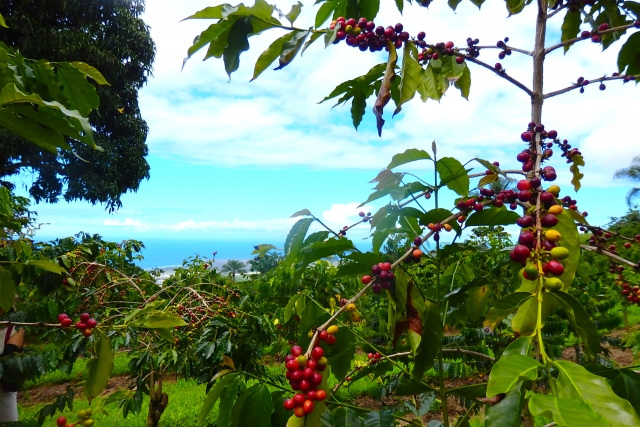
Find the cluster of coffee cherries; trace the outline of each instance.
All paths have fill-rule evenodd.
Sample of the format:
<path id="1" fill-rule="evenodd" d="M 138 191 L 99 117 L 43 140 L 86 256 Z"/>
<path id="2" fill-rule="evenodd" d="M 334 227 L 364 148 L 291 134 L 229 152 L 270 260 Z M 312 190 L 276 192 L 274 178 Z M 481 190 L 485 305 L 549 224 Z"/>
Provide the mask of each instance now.
<path id="1" fill-rule="evenodd" d="M 388 289 L 395 284 L 395 274 L 391 270 L 392 264 L 388 262 L 385 262 L 374 265 L 371 269 L 372 275 L 365 275 L 361 277 L 361 282 L 366 285 L 373 283 L 371 287 L 372 291 L 376 294 L 381 293 L 383 289 Z"/>
<path id="2" fill-rule="evenodd" d="M 623 275 L 624 267 L 613 264 L 611 266 L 610 272 L 617 272 L 618 274 L 614 283 L 621 288 L 621 295 L 625 297 L 628 302 L 640 306 L 640 287 L 636 285 L 632 286 L 624 279 Z"/>
<path id="3" fill-rule="evenodd" d="M 82 426 L 86 427 L 90 427 L 94 425 L 94 421 L 91 417 L 93 413 L 91 408 L 86 408 L 88 409 L 78 411 L 77 416 L 79 420 L 75 423 L 69 423 L 65 416 L 60 416 L 56 421 L 57 427 L 78 427 Z"/>
<path id="4" fill-rule="evenodd" d="M 418 58 L 418 62 L 425 63 L 431 60 L 439 60 L 443 56 L 454 56 L 454 44 L 451 40 L 447 42 L 440 42 L 435 44 L 434 47 L 429 47 L 425 48 L 419 53 Z M 461 64 L 465 61 L 463 57 L 457 56 L 455 60 L 457 64 Z M 420 40 L 420 37 L 425 33 L 418 33 L 418 40 Z M 474 55 L 477 56 L 475 49 L 474 51 Z"/>
<path id="5" fill-rule="evenodd" d="M 447 223 L 443 224 L 439 223 L 430 223 L 426 226 L 429 230 L 433 231 L 433 240 L 437 242 L 440 240 L 440 232 L 444 230 L 444 231 L 449 232 L 452 230 L 452 226 Z M 422 244 L 422 239 L 418 236 L 414 241 L 415 248 L 413 254 L 412 254 L 414 259 L 421 259 L 422 253 L 419 248 L 419 245 Z"/>
<path id="6" fill-rule="evenodd" d="M 512 54 L 512 50 L 505 44 L 509 41 L 509 37 L 505 37 L 504 40 L 499 40 L 496 45 L 499 48 L 503 49 L 503 50 L 499 52 L 498 56 L 500 60 L 503 60 L 506 56 L 510 56 Z"/>
<path id="7" fill-rule="evenodd" d="M 367 355 L 367 357 L 369 361 L 370 364 L 375 364 L 381 359 L 382 355 L 378 352 L 373 353 L 369 352 Z"/>
<path id="8" fill-rule="evenodd" d="M 88 337 L 92 335 L 92 329 L 97 326 L 97 321 L 93 318 L 87 313 L 82 313 L 78 322 L 76 322 L 75 327 L 76 329 L 80 330 L 83 336 Z M 61 327 L 66 328 L 72 326 L 73 321 L 66 313 L 60 313 L 57 318 L 60 323 Z"/>
<path id="9" fill-rule="evenodd" d="M 592 228 L 592 234 L 589 239 L 588 243 L 592 245 L 598 245 L 604 247 L 606 246 L 607 241 L 613 237 L 613 234 L 600 228 Z M 616 245 L 609 245 L 608 250 L 612 253 L 616 255 L 618 254 Z M 626 241 L 623 245 L 625 249 L 630 249 L 632 245 L 631 241 Z M 635 241 L 640 243 L 640 235 L 635 235 Z M 581 227 L 581 231 L 588 231 L 587 227 Z M 609 271 L 613 273 L 615 271 Z"/>
<path id="10" fill-rule="evenodd" d="M 350 46 L 358 48 L 362 51 L 370 50 L 371 52 L 380 51 L 388 47 L 388 41 L 393 42 L 396 48 L 400 48 L 406 42 L 410 39 L 409 33 L 403 30 L 403 24 L 398 23 L 394 26 L 382 27 L 384 26 L 376 26 L 374 22 L 362 17 L 358 19 L 340 17 L 330 23 L 330 29 L 334 30 L 337 29 L 334 43 L 338 43 L 343 40 Z M 424 39 L 424 33 L 421 33 L 422 39 Z"/>
<path id="11" fill-rule="evenodd" d="M 337 325 L 330 325 L 326 330 L 322 330 L 318 332 L 318 339 L 325 342 L 329 345 L 335 344 L 337 339 L 335 335 L 339 329 Z M 309 338 L 313 338 L 315 331 L 311 330 L 308 335 Z"/>
<path id="12" fill-rule="evenodd" d="M 341 307 L 345 307 L 345 309 L 349 314 L 351 321 L 355 322 L 359 322 L 361 319 L 361 317 L 357 310 L 357 306 L 353 303 L 348 302 L 348 300 L 344 298 L 340 299 L 340 305 Z"/>
<path id="13" fill-rule="evenodd" d="M 325 390 L 317 388 L 321 385 L 323 378 L 321 372 L 325 370 L 327 366 L 327 360 L 324 356 L 324 351 L 321 347 L 317 346 L 313 348 L 308 359 L 303 353 L 303 349 L 296 345 L 291 348 L 291 354 L 285 357 L 285 362 L 287 371 L 286 376 L 292 389 L 299 392 L 291 398 L 285 400 L 283 404 L 285 409 L 294 411 L 295 416 L 301 418 L 313 412 L 314 408 L 314 401 L 322 401 L 326 399 L 327 395 Z"/>
<path id="14" fill-rule="evenodd" d="M 581 155 L 582 154 L 579 149 L 571 146 L 566 139 L 561 141 L 557 138 L 554 142 L 556 143 L 562 152 L 561 157 L 566 157 L 568 163 L 573 162 L 573 157 L 577 155 Z M 550 149 L 553 145 L 547 142 L 547 147 Z"/>

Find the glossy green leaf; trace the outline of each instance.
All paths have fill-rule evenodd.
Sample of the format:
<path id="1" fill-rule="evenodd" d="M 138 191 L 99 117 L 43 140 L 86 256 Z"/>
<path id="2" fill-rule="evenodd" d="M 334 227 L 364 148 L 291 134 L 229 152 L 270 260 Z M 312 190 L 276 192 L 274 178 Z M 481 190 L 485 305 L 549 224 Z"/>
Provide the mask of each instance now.
<path id="1" fill-rule="evenodd" d="M 51 261 L 43 260 L 30 260 L 28 264 L 39 268 L 56 274 L 60 274 L 65 271 L 62 267 L 55 263 Z"/>
<path id="2" fill-rule="evenodd" d="M 306 427 L 305 422 L 306 421 L 304 417 L 303 418 L 299 418 L 294 415 L 291 415 L 286 425 L 286 427 Z"/>
<path id="3" fill-rule="evenodd" d="M 580 302 L 567 293 L 562 292 L 548 293 L 557 299 L 569 319 L 572 323 L 576 331 L 582 340 L 585 346 L 585 354 L 594 359 L 601 349 L 600 340 L 600 336 L 596 327 L 588 314 Z"/>
<path id="4" fill-rule="evenodd" d="M 575 155 L 571 157 L 572 163 L 570 167 L 570 171 L 572 172 L 572 177 L 571 182 L 573 185 L 576 192 L 582 187 L 580 181 L 585 175 L 579 171 L 579 166 L 585 166 L 584 160 L 581 155 Z"/>
<path id="5" fill-rule="evenodd" d="M 344 252 L 356 249 L 351 240 L 344 238 L 332 238 L 326 241 L 316 242 L 301 249 L 300 254 L 302 259 L 296 269 L 304 268 L 311 263 L 327 257 L 344 254 Z"/>
<path id="6" fill-rule="evenodd" d="M 265 254 L 271 250 L 277 249 L 276 246 L 269 244 L 260 244 L 255 246 L 253 251 L 251 253 L 252 255 L 256 255 L 260 258 L 264 256 Z"/>
<path id="7" fill-rule="evenodd" d="M 470 319 L 475 322 L 486 312 L 488 304 L 492 295 L 492 288 L 488 283 L 483 285 L 470 288 L 467 292 L 466 307 L 467 312 Z"/>
<path id="8" fill-rule="evenodd" d="M 285 262 L 288 266 L 292 264 L 298 256 L 298 253 L 301 248 L 310 225 L 314 222 L 314 218 L 305 218 L 299 220 L 294 224 L 285 241 L 284 249 L 285 253 Z"/>
<path id="9" fill-rule="evenodd" d="M 519 213 L 509 210 L 505 206 L 498 208 L 496 207 L 486 208 L 479 212 L 475 212 L 468 217 L 465 223 L 466 227 L 473 226 L 485 226 L 508 225 L 515 224 L 520 217 Z"/>
<path id="10" fill-rule="evenodd" d="M 615 394 L 606 379 L 591 373 L 583 367 L 568 361 L 560 360 L 553 362 L 559 373 L 557 384 L 559 397 L 578 400 L 583 400 L 597 413 L 601 415 L 614 427 L 624 427 L 640 425 L 640 419 L 630 403 Z"/>
<path id="11" fill-rule="evenodd" d="M 323 3 L 319 9 L 316 15 L 315 20 L 315 29 L 319 28 L 327 21 L 334 11 L 338 6 L 339 2 L 338 0 L 330 0 Z"/>
<path id="12" fill-rule="evenodd" d="M 259 384 L 252 387 L 251 388 L 248 396 L 244 402 L 242 410 L 240 414 L 239 422 L 238 426 L 267 427 L 272 427 L 270 421 L 272 413 L 274 409 L 270 393 L 266 385 L 262 384 Z"/>
<path id="13" fill-rule="evenodd" d="M 392 169 L 396 167 L 401 165 L 419 160 L 428 160 L 432 158 L 426 151 L 417 149 L 408 149 L 402 153 L 395 154 L 386 169 Z"/>
<path id="14" fill-rule="evenodd" d="M 175 327 L 178 326 L 185 326 L 188 324 L 179 316 L 158 311 L 154 312 L 150 312 L 144 315 L 138 317 L 130 323 L 131 326 L 151 329 Z"/>
<path id="15" fill-rule="evenodd" d="M 395 421 L 392 412 L 389 410 L 383 410 L 378 412 L 374 411 L 370 412 L 365 415 L 363 420 L 364 422 L 363 427 L 395 427 Z"/>
<path id="16" fill-rule="evenodd" d="M 351 369 L 351 365 L 355 357 L 356 349 L 356 338 L 352 331 L 349 328 L 341 327 L 336 335 L 337 341 L 341 344 L 339 345 L 329 346 L 325 352 L 327 358 L 331 369 L 331 373 L 340 379 L 344 378 Z"/>
<path id="17" fill-rule="evenodd" d="M 439 71 L 432 66 L 431 60 L 427 67 L 422 72 L 421 84 L 418 88 L 418 92 L 420 93 L 422 101 L 425 102 L 430 98 L 439 102 L 443 94 L 442 88 L 440 84 L 441 80 Z"/>
<path id="18" fill-rule="evenodd" d="M 255 80 L 261 73 L 265 70 L 281 55 L 283 47 L 286 42 L 290 41 L 295 33 L 296 32 L 292 31 L 275 40 L 260 56 L 255 64 L 254 73 L 251 81 Z"/>
<path id="19" fill-rule="evenodd" d="M 248 36 L 253 32 L 252 20 L 252 16 L 245 16 L 239 18 L 233 25 L 230 30 L 227 39 L 228 45 L 224 48 L 223 57 L 225 68 L 225 70 L 229 76 L 239 68 L 240 62 L 240 57 L 241 53 L 249 50 Z"/>
<path id="20" fill-rule="evenodd" d="M 508 392 L 504 399 L 492 406 L 486 407 L 485 427 L 520 427 L 522 424 L 521 414 L 524 402 L 523 382 L 518 382 L 509 393 Z"/>
<path id="21" fill-rule="evenodd" d="M 285 427 L 290 416 L 291 416 L 291 412 L 287 410 L 283 407 L 284 401 L 290 397 L 282 391 L 276 391 L 271 394 L 272 402 L 274 409 L 273 413 L 271 415 L 271 427 Z"/>
<path id="22" fill-rule="evenodd" d="M 622 47 L 618 55 L 617 63 L 619 72 L 622 74 L 631 75 L 636 75 L 640 74 L 640 32 L 634 32 L 627 40 Z"/>
<path id="23" fill-rule="evenodd" d="M 359 252 L 353 252 L 345 257 L 344 259 L 350 261 L 340 265 L 336 274 L 336 277 L 352 276 L 358 276 L 370 273 L 372 266 L 385 260 L 378 254 L 371 252 L 367 252 L 363 253 Z"/>
<path id="24" fill-rule="evenodd" d="M 77 68 L 68 63 L 58 63 L 57 75 L 63 87 L 63 93 L 69 101 L 71 109 L 78 110 L 83 117 L 87 117 L 91 111 L 99 106 L 100 100 L 94 86 L 86 80 L 85 74 Z"/>
<path id="25" fill-rule="evenodd" d="M 212 7 L 208 7 L 188 17 L 183 19 L 182 21 L 186 20 L 195 19 L 222 19 L 222 10 L 225 5 L 220 5 Z"/>
<path id="26" fill-rule="evenodd" d="M 0 26 L 4 27 L 5 28 L 9 28 L 6 23 L 3 16 L 0 13 Z"/>
<path id="27" fill-rule="evenodd" d="M 284 43 L 283 47 L 282 52 L 279 59 L 279 66 L 274 69 L 276 70 L 281 69 L 291 63 L 302 47 L 310 32 L 311 31 L 295 31 L 293 36 L 288 40 Z"/>
<path id="28" fill-rule="evenodd" d="M 579 264 L 580 256 L 580 238 L 578 229 L 572 216 L 566 209 L 559 215 L 557 215 L 559 222 L 553 229 L 558 231 L 562 237 L 558 244 L 568 249 L 570 254 L 568 258 L 562 261 L 564 268 L 564 272 L 560 278 L 563 282 L 563 286 L 562 290 L 566 292 L 569 288 L 573 281 Z"/>
<path id="29" fill-rule="evenodd" d="M 629 401 L 637 413 L 640 414 L 640 376 L 632 369 L 621 369 L 619 375 L 612 381 L 612 389 L 616 394 L 618 396 Z"/>
<path id="30" fill-rule="evenodd" d="M 417 62 L 418 54 L 417 48 L 414 43 L 405 43 L 401 72 L 400 91 L 400 99 L 393 114 L 395 115 L 400 112 L 403 104 L 413 99 L 418 88 L 421 83 L 422 75 L 422 66 Z"/>
<path id="31" fill-rule="evenodd" d="M 447 395 L 451 395 L 471 400 L 475 400 L 477 398 L 484 398 L 486 395 L 487 383 L 477 383 L 479 384 L 474 384 L 463 386 L 458 387 L 447 390 Z"/>
<path id="32" fill-rule="evenodd" d="M 506 0 L 506 4 L 508 12 L 509 12 L 509 16 L 514 15 L 519 13 L 523 10 L 525 6 L 531 2 L 531 0 Z"/>
<path id="33" fill-rule="evenodd" d="M 441 315 L 438 307 L 426 299 L 424 302 L 424 310 L 421 316 L 423 325 L 429 325 L 424 327 L 417 353 L 414 359 L 414 366 L 412 374 L 415 378 L 421 378 L 427 370 L 434 366 L 434 360 L 441 351 L 444 332 Z"/>
<path id="34" fill-rule="evenodd" d="M 441 181 L 446 181 L 446 185 L 451 190 L 462 196 L 467 196 L 469 192 L 470 180 L 467 173 L 460 174 L 465 171 L 464 166 L 456 159 L 449 157 L 445 157 L 438 160 L 436 167 Z M 447 181 L 448 177 L 459 175 L 455 179 Z"/>
<path id="35" fill-rule="evenodd" d="M 504 357 L 515 354 L 518 355 L 528 356 L 531 350 L 533 339 L 534 338 L 529 336 L 518 338 L 508 345 L 506 349 L 502 353 L 501 357 Z"/>
<path id="36" fill-rule="evenodd" d="M 561 37 L 561 41 L 564 42 L 576 38 L 580 32 L 580 26 L 582 22 L 581 15 L 580 11 L 571 11 L 567 9 L 563 22 L 561 29 L 562 32 Z M 571 44 L 564 46 L 564 51 L 565 53 L 571 48 Z"/>
<path id="37" fill-rule="evenodd" d="M 468 100 L 470 92 L 471 82 L 471 76 L 469 67 L 468 67 L 465 62 L 464 67 L 462 74 L 455 82 L 455 87 L 460 90 L 462 97 Z"/>
<path id="38" fill-rule="evenodd" d="M 208 415 L 220 397 L 225 388 L 230 389 L 232 387 L 226 387 L 235 382 L 236 392 L 237 393 L 237 373 L 231 373 L 218 378 L 207 394 L 200 409 L 199 417 L 199 421 L 201 424 L 205 422 Z"/>
<path id="39" fill-rule="evenodd" d="M 487 175 L 483 176 L 479 181 L 478 186 L 480 189 L 488 184 L 495 182 L 499 179 L 497 174 L 492 174 L 491 175 Z"/>
<path id="40" fill-rule="evenodd" d="M 543 367 L 540 363 L 531 357 L 517 354 L 501 357 L 496 363 L 491 370 L 487 386 L 487 397 L 490 398 L 501 393 L 507 393 L 513 389 L 521 378 L 527 379 L 534 382 L 538 375 L 538 369 Z"/>
<path id="41" fill-rule="evenodd" d="M 9 270 L 4 268 L 0 266 L 0 308 L 7 312 L 13 307 L 14 303 L 14 298 L 17 291 L 15 283 Z"/>
<path id="42" fill-rule="evenodd" d="M 456 57 L 443 55 L 440 60 L 442 65 L 441 68 L 441 72 L 442 76 L 448 79 L 459 79 L 463 75 L 465 67 L 467 68 L 465 63 L 459 64 L 456 61 Z"/>
<path id="43" fill-rule="evenodd" d="M 334 423 L 335 427 L 363 427 L 363 420 L 359 417 L 357 412 L 351 408 L 339 407 L 333 413 Z"/>
<path id="44" fill-rule="evenodd" d="M 340 84 L 326 97 L 319 103 L 321 103 L 334 98 L 342 94 L 346 94 L 340 99 L 336 105 L 349 100 L 356 93 L 362 92 L 383 76 L 387 65 L 385 62 L 374 66 L 364 75 L 344 82 Z"/>
<path id="45" fill-rule="evenodd" d="M 536 416 L 543 416 L 553 420 L 560 426 L 583 427 L 606 427 L 610 425 L 602 416 L 598 414 L 587 404 L 583 401 L 540 394 L 533 394 L 529 400 L 528 407 L 532 415 Z"/>
<path id="46" fill-rule="evenodd" d="M 360 124 L 365 113 L 366 107 L 366 95 L 362 92 L 357 92 L 353 97 L 351 112 L 352 120 L 354 126 L 356 130 Z"/>
<path id="47" fill-rule="evenodd" d="M 234 387 L 226 387 L 221 395 L 219 406 L 218 404 L 219 414 L 216 423 L 216 427 L 245 427 L 239 422 L 244 409 L 244 404 L 247 400 L 252 392 L 252 388 L 245 389 L 242 393 L 238 394 L 238 388 L 236 384 L 231 384 L 236 386 Z"/>
<path id="48" fill-rule="evenodd" d="M 92 79 L 97 83 L 101 85 L 110 85 L 101 73 L 94 67 L 87 64 L 83 62 L 75 61 L 77 62 L 71 62 L 72 65 L 84 74 Z"/>
<path id="49" fill-rule="evenodd" d="M 534 296 L 534 297 L 523 302 L 514 316 L 511 321 L 512 329 L 523 336 L 532 334 L 536 330 L 538 317 L 539 305 L 538 298 Z M 542 327 L 550 314 L 559 307 L 557 300 L 548 296 L 548 293 L 542 293 L 541 311 Z"/>
<path id="50" fill-rule="evenodd" d="M 112 348 L 110 339 L 101 331 L 95 334 L 99 336 L 95 345 L 95 352 L 96 356 L 88 361 L 86 365 L 87 375 L 83 388 L 83 392 L 89 401 L 101 394 L 107 386 L 114 364 L 114 353 Z"/>
<path id="51" fill-rule="evenodd" d="M 290 298 L 284 310 L 284 323 L 288 322 L 290 319 L 294 309 L 295 309 L 297 301 L 298 301 L 302 294 L 296 294 Z"/>
<path id="52" fill-rule="evenodd" d="M 499 323 L 526 301 L 532 297 L 531 293 L 525 292 L 515 292 L 504 297 L 495 303 L 495 304 L 488 312 L 483 324 L 485 327 L 489 327 L 493 330 L 498 323 Z"/>

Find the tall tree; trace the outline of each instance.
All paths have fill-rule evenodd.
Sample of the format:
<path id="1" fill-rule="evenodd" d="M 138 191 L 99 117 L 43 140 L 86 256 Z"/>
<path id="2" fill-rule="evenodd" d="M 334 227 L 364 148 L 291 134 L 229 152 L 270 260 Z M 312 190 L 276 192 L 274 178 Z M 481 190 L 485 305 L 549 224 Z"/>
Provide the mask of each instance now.
<path id="1" fill-rule="evenodd" d="M 232 280 L 235 281 L 235 277 L 237 273 L 246 273 L 245 267 L 246 267 L 245 263 L 237 260 L 229 260 L 222 266 L 221 271 L 229 274 Z"/>
<path id="2" fill-rule="evenodd" d="M 636 156 L 632 161 L 630 166 L 619 170 L 615 172 L 614 178 L 621 178 L 630 180 L 640 182 L 640 156 Z M 640 196 L 640 188 L 634 187 L 628 192 L 627 197 L 627 203 L 630 209 L 638 206 L 633 204 L 633 200 Z"/>
<path id="3" fill-rule="evenodd" d="M 149 166 L 145 158 L 148 153 L 146 142 L 148 126 L 141 116 L 138 104 L 138 91 L 144 84 L 151 72 L 156 49 L 148 27 L 140 17 L 144 9 L 144 0 L 8 0 L 0 3 L 0 11 L 10 28 L 0 28 L 0 40 L 19 51 L 25 57 L 40 58 L 44 57 L 51 61 L 83 61 L 99 69 L 111 86 L 95 86 L 100 99 L 100 107 L 89 115 L 96 143 L 103 148 L 102 152 L 70 140 L 73 151 L 61 151 L 56 155 L 4 130 L 0 131 L 0 178 L 15 175 L 28 168 L 34 175 L 29 192 L 36 201 L 57 202 L 61 197 L 68 201 L 82 199 L 94 203 L 102 203 L 111 211 L 121 206 L 120 196 L 129 191 L 136 191 L 143 179 L 149 177 Z"/>

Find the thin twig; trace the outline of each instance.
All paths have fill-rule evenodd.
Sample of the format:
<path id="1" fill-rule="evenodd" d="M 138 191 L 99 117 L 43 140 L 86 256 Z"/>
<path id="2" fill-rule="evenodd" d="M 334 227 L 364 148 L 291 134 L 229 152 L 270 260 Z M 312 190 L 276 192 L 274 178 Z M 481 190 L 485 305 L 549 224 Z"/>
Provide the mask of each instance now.
<path id="1" fill-rule="evenodd" d="M 628 266 L 635 269 L 639 269 L 640 267 L 639 265 L 633 262 L 621 257 L 601 248 L 587 245 L 581 244 L 581 248 L 590 251 L 595 252 L 608 257 L 620 263 Z"/>
<path id="2" fill-rule="evenodd" d="M 560 6 L 555 10 L 547 15 L 547 20 L 551 18 L 557 14 L 562 10 L 564 10 L 567 6 L 568 8 L 568 3 L 569 2 L 565 3 L 561 6 Z"/>
<path id="3" fill-rule="evenodd" d="M 543 427 L 552 427 L 557 425 L 557 423 L 556 422 L 552 422 L 548 424 Z"/>
<path id="4" fill-rule="evenodd" d="M 481 353 L 473 351 L 460 348 L 443 348 L 442 351 L 444 353 L 459 353 L 473 356 L 481 358 L 488 360 L 492 362 L 495 362 L 495 358 L 491 356 Z"/>
<path id="5" fill-rule="evenodd" d="M 509 46 L 505 44 L 503 47 L 493 46 L 476 46 L 468 48 L 461 49 L 459 50 L 464 50 L 468 51 L 473 50 L 479 49 L 477 50 L 484 49 L 491 49 L 512 50 L 510 51 L 521 53 L 530 56 L 532 56 L 532 52 L 522 49 Z"/>
<path id="6" fill-rule="evenodd" d="M 543 99 L 547 99 L 555 96 L 563 94 L 567 92 L 581 88 L 586 87 L 586 85 L 573 84 L 572 86 L 556 91 L 548 93 L 543 96 Z M 626 78 L 622 74 L 617 76 L 603 77 L 591 80 L 589 78 L 589 84 L 594 83 L 613 80 L 618 80 Z"/>
<path id="7" fill-rule="evenodd" d="M 500 77 L 508 81 L 524 91 L 527 95 L 532 96 L 533 94 L 531 90 L 526 86 L 512 77 L 507 74 L 503 71 L 498 70 L 494 67 L 473 57 L 459 53 L 453 53 L 457 56 L 462 57 L 471 62 L 481 66 L 491 71 Z"/>
<path id="8" fill-rule="evenodd" d="M 573 44 L 577 42 L 589 40 L 590 41 L 592 37 L 584 38 L 580 37 L 576 37 L 576 38 L 565 41 L 557 44 L 550 47 L 545 50 L 545 55 L 559 48 L 564 46 Z M 613 33 L 621 31 L 625 31 L 630 28 L 634 27 L 634 23 L 632 23 L 627 25 L 611 28 L 607 30 L 594 32 L 593 31 L 592 35 L 601 35 Z"/>
<path id="9" fill-rule="evenodd" d="M 604 233 L 608 233 L 619 238 L 633 242 L 637 241 L 635 240 L 637 239 L 627 237 L 615 232 L 608 230 L 605 229 L 601 227 L 580 223 L 576 223 L 577 227 L 578 226 L 584 227 L 591 230 L 600 230 L 604 232 Z"/>

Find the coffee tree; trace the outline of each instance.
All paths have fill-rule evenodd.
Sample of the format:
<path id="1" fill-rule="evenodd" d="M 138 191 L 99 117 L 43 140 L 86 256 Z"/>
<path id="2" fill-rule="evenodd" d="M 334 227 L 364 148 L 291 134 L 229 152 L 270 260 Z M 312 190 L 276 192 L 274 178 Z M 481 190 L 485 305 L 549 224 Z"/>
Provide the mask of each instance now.
<path id="1" fill-rule="evenodd" d="M 472 158 L 464 163 L 451 157 L 439 157 L 435 142 L 430 150 L 410 149 L 393 157 L 387 167 L 375 177 L 375 190 L 365 203 L 390 196 L 391 202 L 373 215 L 362 213 L 360 222 L 370 224 L 374 251 L 362 254 L 347 237 L 350 227 L 307 234 L 311 224 L 321 221 L 305 209 L 293 216 L 302 216 L 286 238 L 284 262 L 296 271 L 291 280 L 298 281 L 315 262 L 332 255 L 342 257 L 341 274 L 360 276 L 361 288 L 332 313 L 318 302 L 295 294 L 285 309 L 300 316 L 298 341 L 286 359 L 286 386 L 267 380 L 238 389 L 240 374 L 232 372 L 213 381 L 206 409 L 221 398 L 218 425 L 303 426 L 392 426 L 399 420 L 422 426 L 421 421 L 406 419 L 406 412 L 370 411 L 340 400 L 337 390 L 344 384 L 362 377 L 350 369 L 357 345 L 372 348 L 367 366 L 356 371 L 375 374 L 380 361 L 401 373 L 395 396 L 432 392 L 439 398 L 443 425 L 451 425 L 450 398 L 465 399 L 468 410 L 455 421 L 456 426 L 469 425 L 469 418 L 482 404 L 486 407 L 486 426 L 533 425 L 533 416 L 543 416 L 562 426 L 640 426 L 640 406 L 630 390 L 640 384 L 640 378 L 633 370 L 586 366 L 553 357 L 547 342 L 554 316 L 561 316 L 570 322 L 587 361 L 596 362 L 605 354 L 597 328 L 581 303 L 569 294 L 582 253 L 591 252 L 608 258 L 610 280 L 621 287 L 625 304 L 640 304 L 638 291 L 627 282 L 627 272 L 639 269 L 637 263 L 609 241 L 615 233 L 590 224 L 574 199 L 551 183 L 558 178 L 554 159 L 565 158 L 574 191 L 580 190 L 584 158 L 578 148 L 572 147 L 561 131 L 543 123 L 544 100 L 593 85 L 606 90 L 605 82 L 619 80 L 623 83 L 640 80 L 640 4 L 632 1 L 614 2 L 607 0 L 505 1 L 509 15 L 519 14 L 526 7 L 536 8 L 534 48 L 530 51 L 510 45 L 507 37 L 491 47 L 469 37 L 464 45 L 426 37 L 425 31 L 413 34 L 377 15 L 381 4 L 374 0 L 321 0 L 312 29 L 294 27 L 303 6 L 299 2 L 287 14 L 261 0 L 252 6 L 223 4 L 204 9 L 187 18 L 216 20 L 194 40 L 187 57 L 206 47 L 205 59 L 220 57 L 229 76 L 239 68 L 241 53 L 249 49 L 249 37 L 267 37 L 275 30 L 285 30 L 259 57 L 254 67 L 253 80 L 278 60 L 277 70 L 287 66 L 320 38 L 327 46 L 345 44 L 357 55 L 381 51 L 388 52 L 386 63 L 378 64 L 363 75 L 338 85 L 324 100 L 338 98 L 337 105 L 350 101 L 354 127 L 359 127 L 371 96 L 378 133 L 383 132 L 385 107 L 393 100 L 396 114 L 413 98 L 439 100 L 452 85 L 468 98 L 472 66 L 486 69 L 527 94 L 531 101 L 531 117 L 522 117 L 522 152 L 517 155 L 517 167 L 507 168 L 490 159 Z M 445 348 L 444 326 L 452 322 L 452 315 L 484 317 L 484 334 L 500 333 L 509 338 L 509 345 L 492 356 L 478 352 L 473 356 L 494 362 L 486 383 L 448 388 L 444 372 L 452 353 L 463 353 L 463 349 Z M 452 266 L 446 261 L 457 253 L 475 250 L 467 244 L 440 242 L 447 232 L 459 236 L 466 228 L 514 224 L 522 228 L 517 242 L 502 262 L 511 270 L 511 283 L 500 288 L 486 277 L 466 276 L 465 260 Z M 578 80 L 569 87 L 551 92 L 544 92 L 545 57 L 563 49 L 566 54 L 575 43 L 596 43 L 607 49 L 620 45 L 616 72 L 609 76 Z M 360 321 L 357 302 L 370 292 L 387 301 L 390 345 L 383 348 L 366 342 L 354 326 Z M 509 55 L 526 55 L 532 59 L 533 82 L 531 86 L 513 78 L 500 63 L 491 64 L 481 59 L 483 51 L 497 48 L 501 60 Z M 390 235 L 402 233 L 414 243 L 395 260 L 383 260 L 379 250 Z M 431 162 L 435 173 L 407 183 L 411 175 L 396 170 L 414 161 Z M 493 189 L 488 186 L 503 177 L 517 177 L 517 189 Z M 559 44 L 547 43 L 547 26 L 554 26 L 562 36 Z M 452 191 L 457 198 L 453 207 L 442 207 L 442 191 Z M 406 337 L 407 351 L 396 351 L 399 338 Z M 579 226 L 591 236 L 587 243 L 581 244 Z M 329 372 L 339 380 L 336 386 L 328 387 Z M 256 251 L 264 254 L 275 247 L 261 244 Z M 637 238 L 619 235 L 631 246 Z M 269 384 L 281 390 L 271 394 L 264 384 Z M 482 172 L 473 174 L 470 167 L 480 165 Z M 448 2 L 454 11 L 460 1 Z M 395 1 L 402 13 L 404 1 Z M 628 35 L 624 44 L 615 42 Z M 425 249 L 433 241 L 434 251 Z M 428 7 L 429 0 L 417 4 Z"/>

